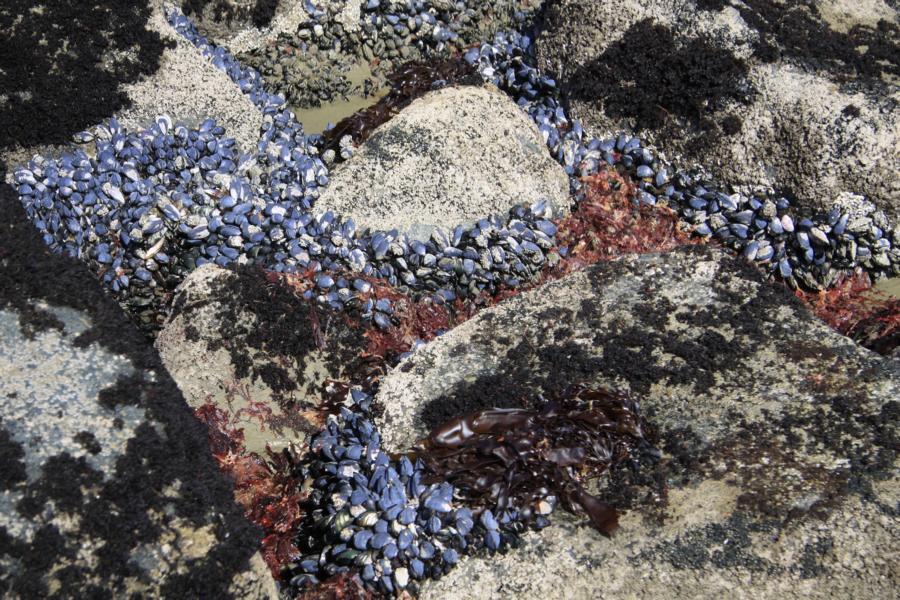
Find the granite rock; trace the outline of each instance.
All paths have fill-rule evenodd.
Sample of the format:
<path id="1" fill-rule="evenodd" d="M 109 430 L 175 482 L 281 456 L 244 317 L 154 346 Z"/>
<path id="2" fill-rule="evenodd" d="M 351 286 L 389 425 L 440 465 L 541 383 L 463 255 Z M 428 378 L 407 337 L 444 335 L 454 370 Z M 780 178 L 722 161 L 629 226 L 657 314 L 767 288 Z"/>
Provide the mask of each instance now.
<path id="1" fill-rule="evenodd" d="M 314 409 L 324 396 L 324 385 L 327 379 L 341 379 L 358 364 L 364 341 L 361 330 L 352 328 L 344 318 L 303 299 L 287 286 L 267 281 L 265 273 L 259 269 L 232 270 L 206 265 L 193 271 L 177 290 L 172 310 L 155 343 L 162 360 L 191 406 L 196 408 L 210 401 L 228 413 L 235 425 L 244 429 L 246 448 L 252 452 L 264 452 L 266 443 L 277 449 L 290 442 L 300 443 L 320 426 L 320 415 Z"/>
<path id="2" fill-rule="evenodd" d="M 504 214 L 513 206 L 548 199 L 557 215 L 567 214 L 569 207 L 568 179 L 562 168 L 550 158 L 536 126 L 505 94 L 488 87 L 462 86 L 437 90 L 418 98 L 389 121 L 377 128 L 351 159 L 341 165 L 332 173 L 330 185 L 323 191 L 316 207 L 353 217 L 358 226 L 379 230 L 399 229 L 418 239 L 427 239 L 434 226 L 450 228 L 496 213 Z"/>
<path id="3" fill-rule="evenodd" d="M 121 86 L 131 105 L 116 115 L 121 123 L 131 130 L 139 130 L 149 126 L 158 115 L 168 114 L 173 121 L 196 126 L 211 116 L 225 129 L 227 136 L 234 137 L 241 152 L 251 152 L 255 150 L 263 120 L 262 115 L 249 98 L 237 88 L 226 73 L 215 67 L 209 59 L 201 55 L 193 45 L 177 33 L 166 21 L 160 1 L 154 1 L 152 15 L 147 25 L 172 45 L 162 54 L 159 70 L 142 80 Z"/>
<path id="4" fill-rule="evenodd" d="M 636 469 L 624 466 L 599 483 L 599 496 L 627 512 L 617 535 L 609 541 L 571 515 L 556 514 L 551 529 L 526 535 L 524 548 L 499 557 L 469 559 L 438 582 L 423 585 L 422 598 L 659 597 L 826 597 L 884 597 L 898 582 L 890 558 L 898 552 L 896 509 L 899 496 L 897 461 L 900 368 L 829 329 L 784 289 L 766 282 L 754 269 L 720 250 L 690 246 L 665 254 L 641 255 L 598 264 L 493 306 L 414 352 L 383 378 L 376 400 L 385 408 L 379 423 L 386 447 L 393 452 L 406 447 L 448 418 L 482 408 L 527 406 L 539 393 L 550 399 L 575 384 L 626 390 L 641 400 L 644 414 L 658 432 L 661 457 L 639 455 Z"/>
<path id="5" fill-rule="evenodd" d="M 173 597 L 188 594 L 210 597 L 275 597 L 275 585 L 258 552 L 260 534 L 234 502 L 232 485 L 220 473 L 208 450 L 206 430 L 195 418 L 151 346 L 80 262 L 49 253 L 7 185 L 0 190 L 0 463 L 0 583 L 6 597 Z"/>
<path id="6" fill-rule="evenodd" d="M 755 0 L 740 3 L 723 0 L 588 2 L 564 0 L 547 9 L 544 33 L 537 39 L 539 66 L 556 74 L 571 112 L 597 134 L 624 129 L 633 130 L 684 166 L 701 164 L 723 183 L 739 186 L 770 186 L 796 197 L 807 208 L 827 210 L 842 192 L 864 195 L 895 219 L 900 215 L 900 154 L 895 143 L 900 126 L 897 49 L 897 5 L 879 0 L 784 3 Z"/>

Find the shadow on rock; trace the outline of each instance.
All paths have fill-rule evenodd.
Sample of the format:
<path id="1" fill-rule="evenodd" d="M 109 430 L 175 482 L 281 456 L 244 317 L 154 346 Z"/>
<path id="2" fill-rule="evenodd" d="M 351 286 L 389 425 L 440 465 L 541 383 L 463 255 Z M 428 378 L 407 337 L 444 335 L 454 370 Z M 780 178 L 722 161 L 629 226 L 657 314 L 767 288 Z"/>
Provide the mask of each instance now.
<path id="1" fill-rule="evenodd" d="M 210 20 L 220 24 L 230 24 L 235 21 L 241 21 L 247 19 L 258 29 L 270 25 L 280 1 L 276 0 L 186 0 L 183 4 L 183 9 L 186 15 L 205 20 L 208 25 Z"/>
<path id="2" fill-rule="evenodd" d="M 128 105 L 128 98 L 120 86 L 155 72 L 166 44 L 158 33 L 145 28 L 152 11 L 149 4 L 127 3 L 106 0 L 90 3 L 62 0 L 38 6 L 27 0 L 9 0 L 0 7 L 0 104 L 3 124 L 0 128 L 0 147 L 27 146 L 42 143 L 56 144 L 68 142 L 72 134 L 96 123 Z"/>
<path id="3" fill-rule="evenodd" d="M 872 25 L 857 23 L 844 32 L 832 28 L 816 4 L 800 2 L 786 5 L 772 0 L 750 0 L 734 5 L 744 20 L 760 34 L 754 49 L 755 56 L 764 62 L 774 62 L 780 59 L 788 59 L 813 69 L 826 71 L 835 80 L 841 81 L 858 77 L 877 80 L 887 75 L 900 76 L 900 30 L 896 24 L 881 18 Z M 723 6 L 729 3 L 719 2 Z"/>
<path id="4" fill-rule="evenodd" d="M 632 119 L 638 129 L 663 127 L 674 117 L 679 117 L 704 130 L 716 129 L 710 118 L 730 100 L 746 103 L 753 95 L 752 85 L 747 81 L 748 65 L 726 49 L 718 47 L 702 39 L 676 39 L 671 29 L 647 19 L 631 25 L 619 41 L 612 44 L 596 58 L 578 69 L 571 79 L 570 97 L 584 101 L 602 100 L 606 113 L 613 117 Z M 741 125 L 723 121 L 721 126 L 726 132 Z"/>

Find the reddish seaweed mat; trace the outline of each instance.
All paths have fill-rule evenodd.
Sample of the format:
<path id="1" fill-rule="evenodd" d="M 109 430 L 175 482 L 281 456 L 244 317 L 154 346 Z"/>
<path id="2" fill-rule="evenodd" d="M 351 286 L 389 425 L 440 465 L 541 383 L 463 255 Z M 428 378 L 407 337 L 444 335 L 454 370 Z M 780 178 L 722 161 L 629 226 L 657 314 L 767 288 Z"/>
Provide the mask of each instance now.
<path id="1" fill-rule="evenodd" d="M 840 281 L 830 290 L 816 293 L 796 291 L 796 295 L 809 306 L 813 312 L 835 330 L 852 339 L 861 345 L 882 355 L 891 355 L 900 345 L 900 298 L 886 296 L 872 291 L 872 284 L 868 276 L 862 272 L 857 273 Z"/>

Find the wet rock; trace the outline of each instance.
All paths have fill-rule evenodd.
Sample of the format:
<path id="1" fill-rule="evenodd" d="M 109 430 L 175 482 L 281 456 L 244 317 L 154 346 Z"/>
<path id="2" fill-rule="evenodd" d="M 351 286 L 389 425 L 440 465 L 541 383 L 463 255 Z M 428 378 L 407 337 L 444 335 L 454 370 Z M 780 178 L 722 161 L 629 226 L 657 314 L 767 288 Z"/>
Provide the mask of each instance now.
<path id="1" fill-rule="evenodd" d="M 35 598 L 61 594 L 71 597 L 181 596 L 187 590 L 209 597 L 276 597 L 275 584 L 257 552 L 261 537 L 234 502 L 232 486 L 219 472 L 210 455 L 204 427 L 197 422 L 152 347 L 78 261 L 50 254 L 25 216 L 11 189 L 4 185 L 0 187 L 0 441 L 0 577 L 6 598 Z"/>
<path id="2" fill-rule="evenodd" d="M 353 217 L 359 226 L 383 230 L 398 229 L 408 231 L 413 238 L 426 239 L 435 225 L 450 228 L 496 213 L 504 214 L 514 205 L 548 199 L 558 215 L 568 212 L 568 183 L 564 170 L 547 155 L 542 138 L 531 120 L 504 94 L 491 88 L 466 86 L 442 89 L 428 94 L 414 101 L 389 122 L 379 127 L 352 158 L 335 170 L 328 188 L 322 194 L 316 206 Z"/>
<path id="3" fill-rule="evenodd" d="M 900 373 L 895 364 L 857 346 L 816 319 L 785 290 L 767 283 L 746 264 L 715 249 L 695 247 L 661 255 L 645 255 L 602 263 L 489 308 L 414 353 L 383 378 L 376 400 L 385 408 L 379 424 L 387 450 L 403 448 L 448 417 L 491 406 L 520 407 L 540 393 L 550 398 L 574 384 L 623 389 L 642 399 L 643 412 L 658 430 L 662 457 L 641 456 L 635 466 L 616 470 L 598 492 L 603 499 L 628 512 L 616 537 L 608 541 L 570 515 L 555 514 L 556 524 L 543 533 L 526 535 L 524 547 L 504 557 L 469 559 L 438 582 L 423 585 L 422 598 L 540 598 L 566 589 L 566 597 L 595 597 L 600 589 L 624 596 L 693 598 L 732 594 L 760 597 L 822 595 L 879 597 L 897 583 L 889 560 L 881 559 L 897 551 L 895 504 L 900 500 L 896 451 Z"/>
<path id="4" fill-rule="evenodd" d="M 359 364 L 359 351 L 365 345 L 361 332 L 350 327 L 345 319 L 303 299 L 288 287 L 268 282 L 261 269 L 228 270 L 209 265 L 199 268 L 186 278 L 177 291 L 172 310 L 156 341 L 161 358 L 191 406 L 195 408 L 211 401 L 230 415 L 237 426 L 244 428 L 247 450 L 262 453 L 268 443 L 276 449 L 288 442 L 301 442 L 321 425 L 319 413 L 313 410 L 322 397 L 322 388 L 326 379 L 341 379 Z"/>
<path id="5" fill-rule="evenodd" d="M 270 27 L 277 16 L 289 10 L 280 0 L 184 0 L 181 4 L 183 12 L 194 20 L 207 36 L 217 41 L 221 41 L 250 30 L 258 30 Z M 295 3 L 306 16 L 303 3 Z"/>
<path id="6" fill-rule="evenodd" d="M 856 3 L 822 1 L 784 6 L 766 1 L 731 2 L 576 2 L 566 0 L 548 9 L 545 33 L 537 40 L 540 66 L 556 73 L 574 115 L 598 133 L 631 128 L 666 152 L 703 165 L 722 181 L 736 185 L 769 185 L 793 195 L 807 206 L 826 210 L 843 191 L 863 194 L 895 218 L 900 212 L 900 160 L 895 139 L 900 120 L 898 111 L 897 10 L 881 2 L 865 2 L 866 8 L 857 10 Z"/>

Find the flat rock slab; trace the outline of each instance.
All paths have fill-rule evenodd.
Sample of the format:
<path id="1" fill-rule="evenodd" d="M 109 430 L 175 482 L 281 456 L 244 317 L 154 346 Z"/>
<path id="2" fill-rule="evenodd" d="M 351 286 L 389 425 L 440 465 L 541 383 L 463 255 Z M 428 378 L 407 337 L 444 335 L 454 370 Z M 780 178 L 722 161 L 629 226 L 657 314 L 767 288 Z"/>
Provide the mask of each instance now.
<path id="1" fill-rule="evenodd" d="M 649 421 L 659 430 L 662 458 L 641 457 L 639 469 L 615 471 L 601 489 L 601 498 L 630 511 L 612 542 L 565 516 L 544 535 L 531 535 L 525 549 L 497 559 L 466 561 L 442 581 L 424 586 L 424 598 L 457 598 L 630 597 L 714 597 L 726 592 L 751 597 L 833 592 L 841 597 L 888 595 L 898 576 L 888 557 L 898 552 L 895 506 L 900 499 L 896 452 L 900 389 L 900 369 L 827 328 L 787 292 L 764 281 L 752 267 L 718 250 L 694 246 L 663 255 L 635 256 L 596 265 L 487 309 L 413 353 L 383 379 L 376 399 L 385 408 L 379 424 L 387 449 L 401 450 L 450 417 L 486 407 L 527 405 L 539 392 L 550 398 L 576 383 L 625 390 L 639 398 Z"/>
<path id="2" fill-rule="evenodd" d="M 210 401 L 228 413 L 236 426 L 243 428 L 247 450 L 263 453 L 268 442 L 276 449 L 289 442 L 301 442 L 320 427 L 314 409 L 324 396 L 324 386 L 327 379 L 341 380 L 358 365 L 365 342 L 361 329 L 352 328 L 344 318 L 303 299 L 287 286 L 269 282 L 261 269 L 243 269 L 236 271 L 206 265 L 193 271 L 177 290 L 172 310 L 156 341 L 162 361 L 177 383 L 189 405 L 196 408 Z"/>
<path id="3" fill-rule="evenodd" d="M 581 600 L 630 598 L 705 599 L 735 598 L 758 599 L 846 599 L 895 597 L 898 583 L 895 560 L 900 529 L 885 507 L 895 507 L 900 497 L 900 482 L 896 479 L 876 484 L 867 500 L 854 495 L 821 520 L 815 518 L 782 530 L 779 518 L 763 524 L 734 509 L 741 489 L 717 480 L 692 485 L 671 494 L 672 507 L 665 525 L 659 527 L 638 513 L 627 513 L 613 539 L 605 539 L 567 515 L 553 515 L 554 524 L 539 533 L 525 533 L 522 547 L 505 555 L 465 559 L 438 582 L 425 582 L 419 596 L 423 600 L 534 600 L 550 598 Z"/>
<path id="4" fill-rule="evenodd" d="M 379 127 L 350 160 L 338 167 L 332 175 L 330 184 L 317 202 L 317 207 L 353 217 L 358 226 L 379 230 L 399 229 L 416 239 L 426 240 L 435 226 L 450 228 L 498 213 L 505 214 L 511 207 L 546 199 L 560 217 L 569 211 L 569 187 L 565 172 L 550 156 L 536 126 L 516 104 L 500 91 L 486 87 L 463 86 L 441 89 L 418 98 L 391 120 Z"/>
<path id="5" fill-rule="evenodd" d="M 0 584 L 10 598 L 60 597 L 178 597 L 188 593 L 211 597 L 275 597 L 274 582 L 257 552 L 261 537 L 234 502 L 232 485 L 220 474 L 210 455 L 205 428 L 195 419 L 152 347 L 80 262 L 50 254 L 25 216 L 11 188 L 3 185 L 0 195 L 0 441 Z"/>
<path id="6" fill-rule="evenodd" d="M 808 207 L 827 210 L 842 192 L 863 194 L 895 219 L 900 215 L 900 153 L 897 149 L 900 113 L 895 107 L 900 99 L 896 5 L 880 0 L 773 3 L 766 0 L 681 2 L 628 0 L 617 2 L 563 0 L 548 10 L 543 34 L 537 40 L 540 67 L 556 74 L 574 116 L 598 134 L 631 129 L 686 166 L 698 162 L 725 184 L 772 186 L 793 195 Z"/>

